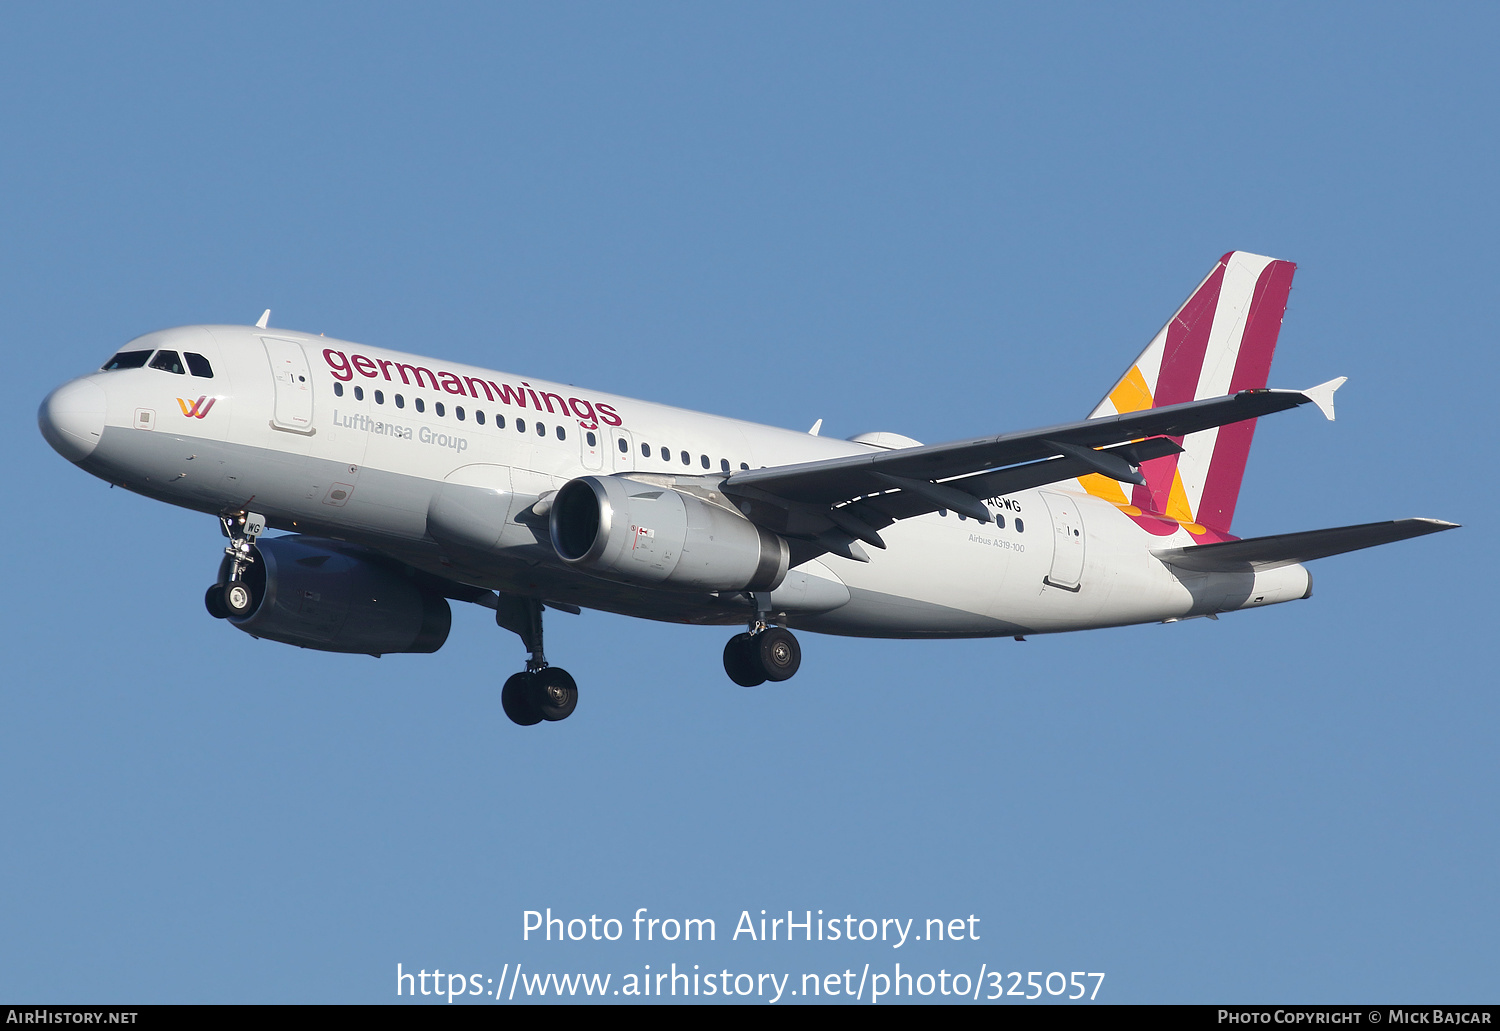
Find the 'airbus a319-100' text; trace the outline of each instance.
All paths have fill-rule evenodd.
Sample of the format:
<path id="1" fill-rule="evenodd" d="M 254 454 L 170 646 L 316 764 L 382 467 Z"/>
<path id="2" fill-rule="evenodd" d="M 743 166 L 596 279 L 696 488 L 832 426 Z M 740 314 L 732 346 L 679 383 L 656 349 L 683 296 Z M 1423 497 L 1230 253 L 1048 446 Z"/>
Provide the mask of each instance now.
<path id="1" fill-rule="evenodd" d="M 1295 265 L 1243 252 L 1226 254 L 1084 420 L 930 446 L 888 431 L 839 440 L 760 425 L 267 326 L 269 312 L 254 326 L 187 326 L 132 340 L 97 371 L 59 386 L 40 406 L 40 429 L 58 453 L 110 484 L 217 517 L 229 543 L 205 600 L 209 613 L 257 637 L 321 650 L 373 654 L 436 651 L 449 636 L 452 601 L 483 605 L 522 640 L 530 659 L 502 688 L 504 711 L 520 725 L 565 719 L 577 705 L 577 684 L 543 653 L 543 611 L 589 608 L 667 621 L 744 627 L 724 647 L 725 672 L 743 686 L 790 679 L 801 663 L 795 629 L 862 637 L 1008 637 L 1207 616 L 1309 597 L 1308 560 L 1452 528 L 1452 522 L 1415 518 L 1239 540 L 1230 529 L 1257 418 L 1311 403 L 1330 419 L 1339 378 L 1301 391 L 1266 387 Z"/>

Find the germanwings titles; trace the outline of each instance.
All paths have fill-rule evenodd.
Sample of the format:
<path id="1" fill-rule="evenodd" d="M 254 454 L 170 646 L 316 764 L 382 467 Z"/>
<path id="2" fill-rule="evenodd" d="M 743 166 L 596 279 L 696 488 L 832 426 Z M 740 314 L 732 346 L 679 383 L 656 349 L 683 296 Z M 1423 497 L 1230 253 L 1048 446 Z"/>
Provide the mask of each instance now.
<path id="1" fill-rule="evenodd" d="M 543 610 L 597 609 L 666 621 L 746 627 L 723 650 L 727 675 L 745 687 L 792 678 L 801 663 L 795 629 L 864 637 L 1006 637 L 1200 617 L 1309 597 L 1308 560 L 1452 528 L 1453 523 L 1417 518 L 1240 540 L 1229 532 L 1257 418 L 1311 403 L 1330 419 L 1341 378 L 1301 391 L 1266 388 L 1295 267 L 1292 263 L 1236 251 L 1224 256 L 1084 421 L 930 446 L 889 431 L 835 440 L 267 326 L 187 326 L 134 339 L 96 371 L 56 388 L 38 411 L 43 436 L 63 456 L 108 483 L 217 517 L 229 543 L 205 600 L 209 613 L 256 637 L 346 653 L 433 652 L 448 638 L 452 601 L 483 605 L 522 640 L 530 659 L 502 688 L 503 709 L 520 725 L 565 719 L 577 705 L 577 684 L 543 653 Z"/>

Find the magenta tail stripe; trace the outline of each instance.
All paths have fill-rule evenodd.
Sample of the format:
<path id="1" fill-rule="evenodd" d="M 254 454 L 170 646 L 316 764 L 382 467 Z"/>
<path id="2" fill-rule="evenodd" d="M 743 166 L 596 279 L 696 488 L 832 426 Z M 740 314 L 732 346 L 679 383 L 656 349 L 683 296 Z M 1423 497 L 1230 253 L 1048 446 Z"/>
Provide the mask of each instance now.
<path id="1" fill-rule="evenodd" d="M 1270 369 L 1296 266 L 1288 261 L 1273 261 L 1263 270 L 1257 281 L 1228 392 L 1267 387 Z M 1225 531 L 1231 526 L 1255 429 L 1255 420 L 1250 420 L 1219 428 L 1196 517 L 1199 523 Z"/>
<path id="2" fill-rule="evenodd" d="M 1159 407 L 1195 399 L 1227 265 L 1222 258 L 1214 271 L 1169 323 L 1162 361 L 1153 398 L 1153 407 Z M 1160 512 L 1166 511 L 1178 463 L 1178 457 L 1174 455 L 1145 464 L 1143 469 L 1147 482 L 1146 503 L 1137 506 Z M 1136 497 L 1140 496 L 1142 489 L 1137 486 Z"/>
<path id="3" fill-rule="evenodd" d="M 1168 328 L 1168 335 L 1153 397 L 1155 408 L 1194 400 L 1201 374 L 1210 334 L 1227 266 L 1221 261 L 1212 274 L 1173 319 Z"/>

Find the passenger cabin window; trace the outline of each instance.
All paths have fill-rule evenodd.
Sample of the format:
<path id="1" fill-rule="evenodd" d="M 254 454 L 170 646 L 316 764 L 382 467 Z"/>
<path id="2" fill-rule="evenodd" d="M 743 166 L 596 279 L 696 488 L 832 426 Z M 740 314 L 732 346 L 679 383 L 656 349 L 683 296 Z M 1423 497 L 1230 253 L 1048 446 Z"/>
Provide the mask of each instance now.
<path id="1" fill-rule="evenodd" d="M 702 468 L 707 469 L 711 468 L 711 463 L 709 457 L 705 454 L 700 456 Z"/>
<path id="2" fill-rule="evenodd" d="M 660 459 L 665 462 L 670 462 L 670 452 L 669 448 L 662 446 L 660 449 Z"/>
<path id="3" fill-rule="evenodd" d="M 641 445 L 641 451 L 644 458 L 651 458 L 651 447 L 649 443 L 643 442 Z M 622 439 L 621 444 L 625 443 Z"/>
<path id="4" fill-rule="evenodd" d="M 333 385 L 334 392 L 336 396 L 341 397 L 344 395 L 344 388 L 342 383 L 336 380 Z"/>
<path id="5" fill-rule="evenodd" d="M 720 462 L 721 471 L 726 473 L 730 472 L 730 465 L 727 459 L 721 459 Z"/>
<path id="6" fill-rule="evenodd" d="M 592 447 L 596 446 L 597 440 L 596 436 L 591 430 L 586 433 L 586 441 L 588 446 Z"/>
<path id="7" fill-rule="evenodd" d="M 540 422 L 535 423 L 537 435 L 545 437 L 546 433 L 546 428 L 544 424 Z"/>
<path id="8" fill-rule="evenodd" d="M 565 428 L 560 425 L 555 428 L 555 435 L 557 439 L 561 441 L 566 439 Z"/>
<path id="9" fill-rule="evenodd" d="M 397 393 L 394 397 L 395 406 L 399 409 L 404 409 L 405 403 L 403 395 Z"/>
<path id="10" fill-rule="evenodd" d="M 419 413 L 423 413 L 425 410 L 425 401 L 419 397 L 414 399 L 414 404 L 415 410 Z"/>
<path id="11" fill-rule="evenodd" d="M 620 438 L 618 441 L 619 452 L 623 453 L 628 453 L 628 446 L 627 442 L 624 438 Z"/>
<path id="12" fill-rule="evenodd" d="M 524 419 L 518 418 L 515 421 L 515 426 L 519 433 L 526 433 L 526 423 Z"/>
<path id="13" fill-rule="evenodd" d="M 152 353 L 149 349 L 137 351 L 123 351 L 116 354 L 101 367 L 101 371 L 110 371 L 139 368 L 144 366 Z"/>
<path id="14" fill-rule="evenodd" d="M 440 417 L 445 417 L 445 405 L 441 402 L 436 402 L 434 405 L 435 414 Z"/>
<path id="15" fill-rule="evenodd" d="M 357 384 L 354 388 L 354 395 L 357 400 L 364 400 L 364 392 L 362 387 Z"/>
<path id="16" fill-rule="evenodd" d="M 1015 532 L 1020 533 L 1024 532 L 1024 521 L 1019 517 L 1014 520 Z"/>
<path id="17" fill-rule="evenodd" d="M 504 429 L 506 425 L 506 419 L 503 414 L 497 413 L 495 416 L 495 425 L 497 429 Z"/>
<path id="18" fill-rule="evenodd" d="M 182 375 L 187 373 L 177 352 L 165 350 L 157 351 L 155 356 L 150 363 L 151 368 Z"/>
<path id="19" fill-rule="evenodd" d="M 461 406 L 455 406 L 454 413 L 455 411 L 455 417 L 460 421 L 465 421 L 465 409 Z"/>
<path id="20" fill-rule="evenodd" d="M 374 399 L 377 404 L 383 405 L 385 401 L 383 391 L 377 389 L 374 393 Z"/>
<path id="21" fill-rule="evenodd" d="M 750 467 L 749 467 L 747 463 L 741 462 L 739 465 L 739 469 L 743 471 L 748 471 Z"/>
<path id="22" fill-rule="evenodd" d="M 184 356 L 191 374 L 196 377 L 203 378 L 213 378 L 212 368 L 207 358 L 200 354 L 187 351 Z"/>
<path id="23" fill-rule="evenodd" d="M 480 425 L 485 425 L 485 413 L 481 410 L 475 410 L 475 421 Z"/>

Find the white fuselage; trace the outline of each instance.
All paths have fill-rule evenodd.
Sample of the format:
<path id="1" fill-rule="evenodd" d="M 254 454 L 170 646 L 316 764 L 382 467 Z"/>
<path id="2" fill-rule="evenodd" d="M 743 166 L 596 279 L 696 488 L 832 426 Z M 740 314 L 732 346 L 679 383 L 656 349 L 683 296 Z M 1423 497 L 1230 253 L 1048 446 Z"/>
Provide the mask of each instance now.
<path id="1" fill-rule="evenodd" d="M 152 333 L 126 349 L 192 352 L 210 360 L 212 379 L 146 367 L 95 373 L 66 385 L 71 423 L 58 432 L 77 444 L 69 457 L 102 479 L 171 503 L 215 514 L 252 508 L 276 528 L 337 538 L 374 548 L 430 573 L 467 585 L 650 618 L 716 624 L 743 623 L 752 609 L 747 597 L 636 586 L 600 579 L 561 563 L 541 522 L 528 516 L 537 501 L 577 476 L 624 474 L 658 483 L 710 484 L 735 471 L 800 463 L 879 450 L 870 443 L 825 438 L 296 332 L 235 326 L 192 326 Z M 1151 552 L 1198 543 L 1186 529 L 1150 535 L 1119 508 L 1068 482 L 988 500 L 996 521 L 985 524 L 948 511 L 902 520 L 881 531 L 888 549 L 871 551 L 868 564 L 828 554 L 797 567 L 771 596 L 776 618 L 813 631 L 873 637 L 1007 636 L 1176 619 L 1295 599 L 1308 594 L 1309 578 L 1300 564 L 1258 573 L 1190 573 L 1168 567 Z"/>

